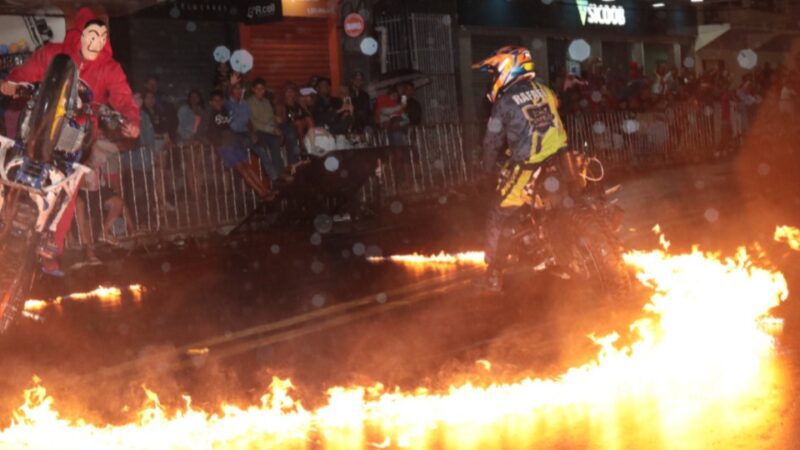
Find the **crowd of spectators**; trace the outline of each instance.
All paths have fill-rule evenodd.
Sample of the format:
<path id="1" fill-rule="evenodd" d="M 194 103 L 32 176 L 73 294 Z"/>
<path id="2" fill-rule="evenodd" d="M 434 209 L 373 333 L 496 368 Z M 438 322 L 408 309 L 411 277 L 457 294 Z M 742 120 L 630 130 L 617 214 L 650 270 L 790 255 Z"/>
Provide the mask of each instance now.
<path id="1" fill-rule="evenodd" d="M 631 61 L 626 73 L 615 72 L 608 69 L 600 59 L 586 63 L 579 75 L 577 70 L 566 70 L 553 84 L 559 94 L 562 115 L 601 113 L 611 111 L 624 111 L 637 112 L 662 110 L 679 105 L 699 107 L 719 103 L 724 105 L 735 103 L 750 113 L 766 98 L 771 94 L 782 97 L 781 109 L 793 110 L 798 84 L 797 71 L 782 67 L 774 68 L 767 62 L 745 73 L 737 81 L 721 60 L 697 75 L 693 67 L 677 67 L 660 61 L 652 73 L 646 74 L 637 62 Z"/>
<path id="2" fill-rule="evenodd" d="M 356 73 L 334 94 L 330 79 L 316 76 L 303 85 L 289 83 L 283 86 L 269 86 L 264 78 L 255 76 L 246 81 L 226 64 L 220 64 L 210 90 L 191 89 L 183 102 L 175 102 L 162 91 L 159 78 L 152 74 L 134 93 L 134 99 L 140 107 L 141 133 L 138 141 L 116 140 L 108 130 L 100 130 L 86 163 L 94 170 L 83 183 L 78 208 L 78 235 L 83 242 L 101 241 L 116 245 L 114 235 L 122 232 L 133 233 L 136 220 L 151 220 L 154 211 L 147 209 L 152 200 L 157 201 L 159 214 L 171 214 L 178 208 L 169 200 L 176 198 L 173 186 L 181 186 L 190 191 L 194 189 L 196 178 L 192 165 L 182 164 L 175 146 L 210 145 L 222 167 L 234 170 L 262 200 L 272 199 L 283 184 L 291 183 L 294 169 L 304 161 L 307 134 L 314 128 L 323 128 L 334 135 L 362 135 L 381 129 L 387 130 L 393 144 L 400 146 L 407 127 L 420 124 L 422 120 L 422 106 L 414 97 L 414 86 L 411 82 L 396 85 L 374 98 L 367 93 L 363 74 Z M 98 263 L 92 245 L 85 245 L 85 264 Z M 177 165 L 183 169 L 169 173 L 184 179 L 166 181 L 161 171 Z M 102 229 L 101 236 L 91 236 L 92 220 L 96 229 Z"/>
<path id="3" fill-rule="evenodd" d="M 142 171 L 165 164 L 166 150 L 173 144 L 209 143 L 214 146 L 225 167 L 234 169 L 261 198 L 268 199 L 274 195 L 275 186 L 292 181 L 291 173 L 307 151 L 305 137 L 312 128 L 323 128 L 333 135 L 363 135 L 379 129 L 387 129 L 392 145 L 404 145 L 402 137 L 409 126 L 419 125 L 422 121 L 422 106 L 414 97 L 414 85 L 410 82 L 401 83 L 373 98 L 366 92 L 364 74 L 357 72 L 334 93 L 330 78 L 314 77 L 303 85 L 289 83 L 283 86 L 269 86 L 266 79 L 256 76 L 247 82 L 224 63 L 219 65 L 206 104 L 201 89 L 191 90 L 181 105 L 172 104 L 160 91 L 158 76 L 149 76 L 136 96 L 141 98 L 142 131 L 139 147 L 156 156 L 148 158 L 131 151 L 125 158 L 134 169 Z M 259 157 L 261 169 L 267 178 L 263 181 L 249 163 L 247 149 Z M 164 198 L 158 199 L 169 212 L 174 207 Z M 165 192 L 161 186 L 156 186 L 155 192 Z"/>

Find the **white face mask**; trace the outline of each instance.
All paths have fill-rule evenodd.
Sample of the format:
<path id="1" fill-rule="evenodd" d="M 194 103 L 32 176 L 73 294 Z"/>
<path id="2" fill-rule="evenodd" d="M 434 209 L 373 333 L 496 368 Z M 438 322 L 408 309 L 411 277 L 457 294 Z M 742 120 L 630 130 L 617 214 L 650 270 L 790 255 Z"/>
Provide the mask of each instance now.
<path id="1" fill-rule="evenodd" d="M 85 60 L 92 61 L 96 59 L 107 43 L 108 37 L 108 27 L 92 24 L 83 31 L 81 39 L 81 54 Z"/>

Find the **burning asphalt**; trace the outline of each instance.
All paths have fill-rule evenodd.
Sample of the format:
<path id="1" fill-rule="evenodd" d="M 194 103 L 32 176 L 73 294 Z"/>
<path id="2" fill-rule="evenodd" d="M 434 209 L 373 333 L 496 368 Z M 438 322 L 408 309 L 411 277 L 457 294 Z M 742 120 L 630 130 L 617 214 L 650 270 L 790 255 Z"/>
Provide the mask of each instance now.
<path id="1" fill-rule="evenodd" d="M 477 296 L 474 280 L 482 271 L 481 255 L 463 243 L 471 233 L 458 218 L 452 220 L 468 230 L 445 239 L 428 229 L 424 238 L 401 228 L 383 237 L 367 235 L 328 240 L 326 249 L 271 236 L 265 248 L 280 247 L 265 257 L 250 249 L 265 238 L 243 237 L 220 250 L 201 246 L 198 255 L 181 248 L 132 262 L 102 275 L 104 288 L 97 288 L 96 277 L 86 277 L 83 286 L 53 286 L 25 308 L 40 321 L 25 320 L 0 346 L 8 373 L 0 387 L 4 415 L 0 431 L 2 448 L 109 448 L 156 449 L 195 448 L 443 448 L 791 448 L 798 435 L 797 309 L 792 294 L 800 232 L 789 222 L 750 224 L 702 220 L 705 198 L 677 213 L 669 205 L 659 214 L 633 214 L 626 227 L 631 250 L 624 257 L 637 279 L 637 286 L 626 298 L 600 299 L 590 290 L 542 273 L 511 273 L 508 295 L 498 300 Z M 652 234 L 653 217 L 661 222 L 665 234 Z M 707 193 L 735 205 L 726 192 Z M 684 221 L 694 207 L 700 222 Z M 381 255 L 356 250 L 379 246 Z"/>

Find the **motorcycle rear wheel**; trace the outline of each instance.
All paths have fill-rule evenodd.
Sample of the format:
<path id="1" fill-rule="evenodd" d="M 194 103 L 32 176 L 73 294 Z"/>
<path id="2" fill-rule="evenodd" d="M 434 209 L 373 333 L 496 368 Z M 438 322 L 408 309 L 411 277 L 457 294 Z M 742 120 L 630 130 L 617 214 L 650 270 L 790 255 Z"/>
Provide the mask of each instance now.
<path id="1" fill-rule="evenodd" d="M 623 249 L 611 230 L 607 226 L 606 222 L 592 211 L 560 212 L 548 225 L 548 235 L 557 266 L 567 271 L 571 278 L 586 282 L 604 293 L 611 294 L 622 292 L 630 288 L 630 275 L 622 257 Z"/>

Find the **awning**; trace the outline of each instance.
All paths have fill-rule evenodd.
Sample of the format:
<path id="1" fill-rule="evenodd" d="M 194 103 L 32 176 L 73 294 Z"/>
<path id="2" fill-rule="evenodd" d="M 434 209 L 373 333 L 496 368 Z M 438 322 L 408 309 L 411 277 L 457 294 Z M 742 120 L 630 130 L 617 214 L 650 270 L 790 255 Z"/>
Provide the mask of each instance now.
<path id="1" fill-rule="evenodd" d="M 731 29 L 731 25 L 727 23 L 725 24 L 698 25 L 698 33 L 694 48 L 695 52 L 699 51 L 723 35 Z"/>
<path id="2" fill-rule="evenodd" d="M 725 24 L 698 25 L 698 34 L 694 48 L 696 52 L 713 44 L 717 47 L 735 50 L 746 48 L 758 50 L 767 45 L 781 39 L 791 40 L 800 38 L 800 30 L 780 28 L 769 28 L 762 26 L 756 26 L 725 23 Z"/>

